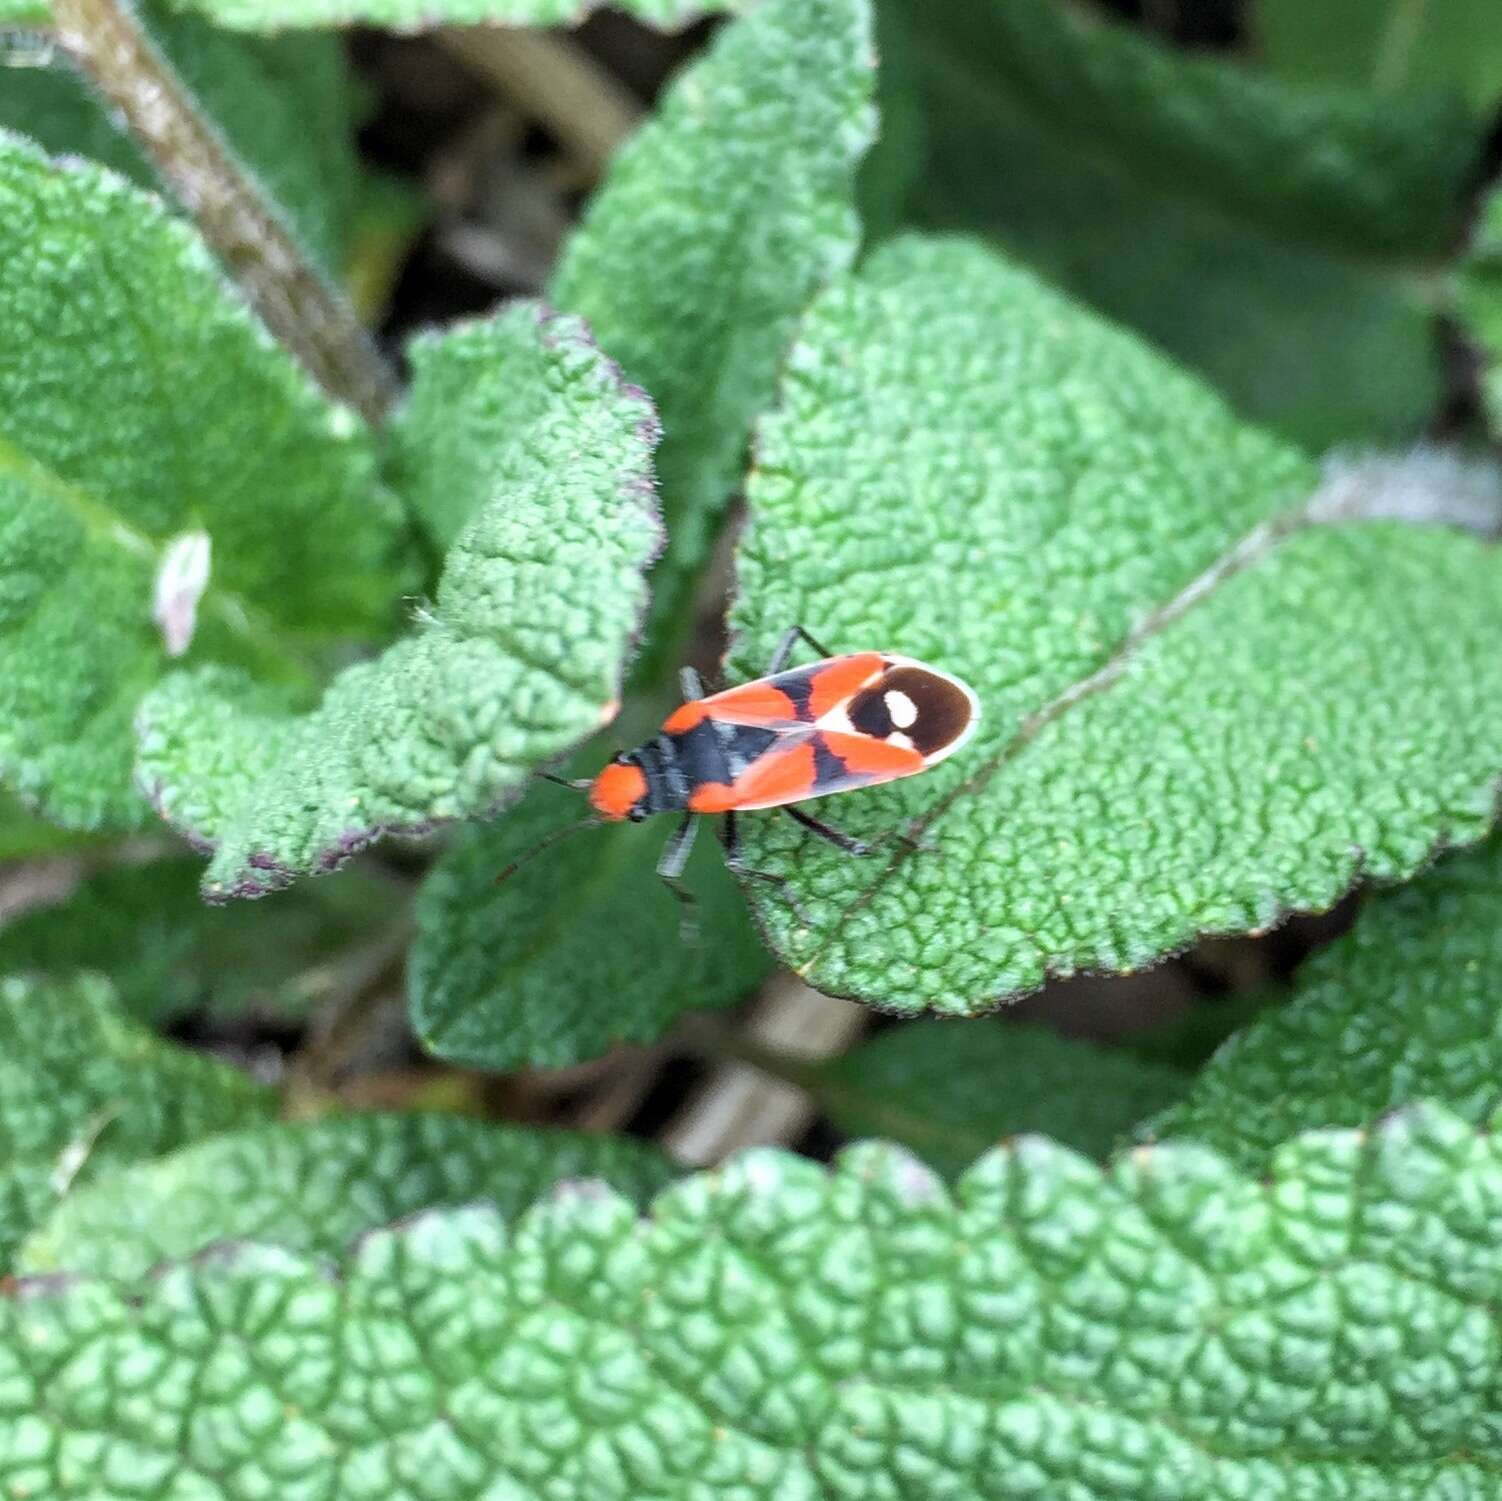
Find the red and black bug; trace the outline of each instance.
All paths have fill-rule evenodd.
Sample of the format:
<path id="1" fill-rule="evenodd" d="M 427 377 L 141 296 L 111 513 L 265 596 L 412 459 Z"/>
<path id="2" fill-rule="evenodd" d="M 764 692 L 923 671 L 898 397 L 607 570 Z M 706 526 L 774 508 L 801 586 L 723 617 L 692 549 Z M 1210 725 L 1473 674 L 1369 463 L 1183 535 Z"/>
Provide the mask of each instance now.
<path id="1" fill-rule="evenodd" d="M 680 811 L 685 817 L 663 851 L 657 872 L 685 905 L 692 900 L 679 883 L 697 832 L 699 815 L 722 814 L 727 863 L 740 874 L 755 876 L 741 861 L 736 822 L 738 812 L 779 808 L 808 830 L 857 856 L 871 848 L 820 821 L 794 805 L 822 796 L 899 779 L 925 770 L 957 751 L 973 734 L 981 714 L 975 693 L 958 678 L 905 656 L 873 651 L 834 655 L 796 625 L 785 634 L 763 678 L 707 696 L 694 670 L 683 670 L 684 703 L 666 718 L 654 739 L 613 759 L 592 781 L 564 784 L 586 789 L 598 821 L 640 820 L 655 814 Z M 786 667 L 799 638 L 822 658 L 803 667 Z"/>

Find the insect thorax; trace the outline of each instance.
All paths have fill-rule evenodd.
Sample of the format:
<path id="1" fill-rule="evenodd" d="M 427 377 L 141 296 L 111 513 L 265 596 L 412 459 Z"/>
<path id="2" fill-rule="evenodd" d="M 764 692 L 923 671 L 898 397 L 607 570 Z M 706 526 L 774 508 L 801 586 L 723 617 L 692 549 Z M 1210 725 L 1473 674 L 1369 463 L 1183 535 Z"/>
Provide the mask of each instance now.
<path id="1" fill-rule="evenodd" d="M 647 810 L 650 814 L 685 809 L 695 788 L 708 784 L 731 785 L 778 737 L 776 731 L 759 727 L 728 724 L 708 718 L 681 734 L 660 734 L 634 751 L 630 758 L 640 766 L 648 783 Z"/>

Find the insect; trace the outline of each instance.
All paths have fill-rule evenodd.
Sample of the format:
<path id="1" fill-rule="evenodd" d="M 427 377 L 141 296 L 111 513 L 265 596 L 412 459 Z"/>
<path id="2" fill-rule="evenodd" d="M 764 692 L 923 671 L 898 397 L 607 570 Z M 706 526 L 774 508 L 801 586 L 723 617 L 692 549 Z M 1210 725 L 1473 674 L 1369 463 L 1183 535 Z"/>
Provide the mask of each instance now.
<path id="1" fill-rule="evenodd" d="M 911 658 L 877 651 L 832 654 L 799 625 L 786 631 L 764 677 L 708 696 L 691 667 L 682 673 L 683 701 L 649 742 L 615 756 L 591 781 L 571 782 L 542 773 L 547 779 L 586 791 L 595 816 L 576 828 L 681 811 L 683 819 L 663 850 L 656 872 L 687 910 L 694 900 L 680 883 L 703 815 L 723 814 L 722 836 L 728 865 L 739 874 L 782 882 L 782 878 L 747 869 L 741 855 L 736 816 L 753 810 L 780 809 L 808 831 L 855 855 L 867 855 L 872 847 L 820 821 L 797 806 L 812 799 L 914 775 L 942 761 L 966 743 L 979 723 L 980 707 L 974 691 L 960 679 Z M 789 669 L 793 648 L 801 638 L 822 660 Z M 523 858 L 528 858 L 573 829 L 561 830 Z M 496 879 L 506 879 L 521 860 Z"/>

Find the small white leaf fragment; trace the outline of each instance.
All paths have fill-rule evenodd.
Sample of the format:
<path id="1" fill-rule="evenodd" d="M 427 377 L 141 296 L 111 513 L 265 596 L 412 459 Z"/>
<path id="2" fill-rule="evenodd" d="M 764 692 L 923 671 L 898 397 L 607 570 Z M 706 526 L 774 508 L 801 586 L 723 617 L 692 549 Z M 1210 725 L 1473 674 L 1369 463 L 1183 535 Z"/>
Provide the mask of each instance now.
<path id="1" fill-rule="evenodd" d="M 67 1194 L 78 1174 L 92 1153 L 102 1133 L 120 1114 L 120 1106 L 112 1105 L 95 1112 L 86 1120 L 76 1136 L 67 1143 L 58 1155 L 49 1179 L 49 1187 L 59 1199 Z"/>
<path id="2" fill-rule="evenodd" d="M 209 580 L 211 565 L 211 539 L 205 531 L 182 533 L 169 541 L 164 548 L 156 576 L 152 613 L 153 619 L 161 632 L 168 655 L 175 658 L 183 655 L 193 640 L 198 605 Z"/>

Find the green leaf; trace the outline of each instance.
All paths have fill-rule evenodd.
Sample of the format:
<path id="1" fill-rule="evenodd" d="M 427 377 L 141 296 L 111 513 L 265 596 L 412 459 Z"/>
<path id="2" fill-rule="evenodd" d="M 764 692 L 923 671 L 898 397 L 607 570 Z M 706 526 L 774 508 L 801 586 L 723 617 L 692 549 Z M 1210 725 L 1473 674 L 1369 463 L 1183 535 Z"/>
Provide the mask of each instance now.
<path id="1" fill-rule="evenodd" d="M 626 825 L 588 831 L 531 861 L 498 888 L 494 878 L 545 836 L 578 817 L 558 793 L 543 787 L 493 828 L 470 831 L 439 861 L 422 888 L 417 907 L 418 936 L 409 957 L 408 980 L 413 1027 L 429 1049 L 449 1059 L 495 1070 L 566 1065 L 601 1055 L 616 1041 L 654 1041 L 686 1008 L 727 1006 L 744 996 L 764 978 L 770 965 L 714 840 L 705 836 L 690 862 L 686 883 L 698 900 L 692 937 L 681 932 L 679 905 L 653 873 L 665 832 L 653 825 Z"/>
<path id="2" fill-rule="evenodd" d="M 187 856 L 102 870 L 85 879 L 60 904 L 32 909 L 0 930 L 0 972 L 90 969 L 108 973 L 127 1012 L 154 1025 L 201 1009 L 225 1016 L 252 1009 L 299 1016 L 320 998 L 333 979 L 332 963 L 344 949 L 399 919 L 401 888 L 360 869 L 350 869 L 338 878 L 261 903 L 224 908 L 206 907 L 197 891 L 203 862 Z"/>
<path id="3" fill-rule="evenodd" d="M 296 715 L 267 685 L 219 671 L 177 675 L 152 694 L 140 713 L 140 768 L 165 816 L 215 851 L 203 885 L 209 899 L 261 894 L 301 874 L 327 872 L 384 833 L 421 833 L 441 822 L 485 815 L 519 794 L 534 767 L 563 755 L 615 714 L 622 668 L 647 601 L 643 573 L 661 542 L 649 466 L 658 428 L 650 402 L 601 357 L 581 322 L 520 302 L 494 318 L 413 344 L 413 390 L 392 423 L 397 468 L 412 504 L 453 537 L 433 607 L 421 609 L 413 631 L 378 658 L 341 672 L 313 711 Z"/>
<path id="4" fill-rule="evenodd" d="M 579 24 L 600 8 L 622 11 L 646 26 L 675 31 L 705 16 L 740 8 L 748 0 L 177 0 L 181 8 L 200 12 L 219 26 L 248 32 L 277 32 L 289 29 L 328 28 L 362 25 L 409 32 L 445 25 L 564 26 Z M 0 22 L 33 23 L 46 14 L 42 0 L 0 0 Z"/>
<path id="5" fill-rule="evenodd" d="M 775 376 L 798 317 L 817 288 L 851 262 L 861 233 L 853 206 L 855 170 L 874 133 L 874 57 L 868 0 L 767 0 L 748 16 L 722 29 L 707 52 L 674 82 L 650 119 L 622 149 L 566 248 L 548 291 L 556 305 L 587 318 L 604 348 L 657 401 L 666 432 L 658 463 L 670 542 L 655 581 L 654 620 L 674 619 L 733 489 L 741 479 L 750 424 L 771 399 Z"/>
<path id="6" fill-rule="evenodd" d="M 538 1128 L 509 1127 L 443 1113 L 347 1115 L 298 1125 L 277 1124 L 223 1135 L 107 1175 L 65 1199 L 27 1239 L 16 1260 L 19 1274 L 63 1270 L 121 1279 L 138 1278 L 160 1261 L 187 1256 L 216 1241 L 249 1238 L 316 1255 L 338 1255 L 357 1235 L 425 1209 L 484 1200 L 509 1220 L 562 1179 L 601 1179 L 638 1204 L 674 1178 L 673 1165 L 647 1142 Z"/>
<path id="7" fill-rule="evenodd" d="M 938 44 L 967 55 L 1014 98 L 1053 124 L 1076 151 L 1103 151 L 1115 169 L 1144 183 L 1224 208 L 1236 216 L 1309 242 L 1327 241 L 1364 255 L 1442 253 L 1463 218 L 1466 193 L 1481 143 L 1471 114 L 1445 95 L 1422 93 L 1378 101 L 1361 89 L 1297 87 L 1218 57 L 1172 52 L 1143 31 L 1094 12 L 1038 0 L 958 0 L 938 14 L 916 6 L 906 13 L 926 17 Z"/>
<path id="8" fill-rule="evenodd" d="M 1184 1010 L 1121 1038 L 1120 1045 L 1127 1053 L 1146 1062 L 1164 1065 L 1181 1073 L 1197 1072 L 1232 1034 L 1256 1020 L 1268 1009 L 1286 999 L 1286 987 L 1272 982 L 1228 994 L 1196 997 Z"/>
<path id="9" fill-rule="evenodd" d="M 873 858 L 857 862 L 777 818 L 746 820 L 750 866 L 786 877 L 808 924 L 783 892 L 760 882 L 750 893 L 775 949 L 816 987 L 901 1011 L 977 1012 L 1062 974 L 1139 968 L 1207 933 L 1260 930 L 1291 909 L 1325 909 L 1360 878 L 1406 879 L 1444 845 L 1475 842 L 1491 827 L 1502 727 L 1496 641 L 1502 638 L 1502 585 L 1494 552 L 1456 531 L 1339 518 L 1402 513 L 1428 498 L 1362 469 L 1334 472 L 1318 495 L 1306 460 L 1236 420 L 1207 392 L 1136 342 L 971 244 L 912 240 L 886 247 L 817 303 L 789 360 L 780 408 L 763 423 L 733 615 L 739 673 L 759 671 L 785 623 L 799 620 L 834 650 L 898 650 L 956 672 L 977 689 L 984 715 L 975 741 L 929 774 L 840 799 L 838 823 L 858 838 L 889 841 Z M 890 842 L 906 826 L 928 849 Z"/>
<path id="10" fill-rule="evenodd" d="M 140 698 L 170 663 L 153 611 L 156 575 L 186 534 L 208 534 L 211 569 L 186 660 L 258 663 L 269 677 L 296 682 L 319 645 L 383 625 L 396 584 L 387 566 L 400 528 L 397 509 L 376 481 L 370 436 L 351 411 L 331 405 L 270 338 L 221 279 L 202 244 L 154 198 L 91 166 L 58 167 L 17 139 L 0 134 L 0 570 L 0 773 L 47 817 L 75 827 L 131 825 L 146 809 L 131 783 L 131 722 Z"/>
<path id="11" fill-rule="evenodd" d="M 1416 274 L 1374 261 L 1374 253 L 1428 257 L 1457 233 L 1478 140 L 1463 110 L 1276 85 L 1221 62 L 1172 54 L 1141 36 L 1049 2 L 962 0 L 937 10 L 891 0 L 881 14 L 885 52 L 899 51 L 912 83 L 927 145 L 909 210 L 916 222 L 939 229 L 984 230 L 1012 253 L 1204 373 L 1244 412 L 1318 448 L 1343 440 L 1404 437 L 1421 430 L 1440 397 L 1440 367 L 1433 315 Z"/>
<path id="12" fill-rule="evenodd" d="M 101 842 L 100 837 L 63 830 L 37 817 L 12 795 L 0 788 L 0 861 L 24 860 L 33 857 L 93 849 Z"/>
<path id="13" fill-rule="evenodd" d="M 1456 310 L 1464 329 L 1482 356 L 1482 394 L 1492 432 L 1502 434 L 1502 191 L 1494 190 L 1482 206 L 1467 254 L 1461 265 L 1456 298 Z"/>
<path id="14" fill-rule="evenodd" d="M 1498 1011 L 1496 977 L 1502 970 L 1502 841 L 1494 838 L 1475 850 L 1448 857 L 1409 886 L 1370 897 L 1351 931 L 1303 963 L 1290 998 L 1229 1040 L 1201 1072 L 1185 1099 L 1146 1125 L 1154 1136 L 1192 1137 L 1207 1143 L 1250 1170 L 1259 1172 L 1280 1140 L 1307 1127 L 1358 1124 L 1418 1099 L 1436 1099 L 1464 1119 L 1481 1126 L 1502 1103 L 1502 1017 Z"/>
<path id="15" fill-rule="evenodd" d="M 1502 32 L 1493 0 L 1324 0 L 1313 6 L 1298 0 L 1257 0 L 1251 11 L 1255 32 L 1268 65 L 1282 77 L 1303 82 L 1348 84 L 1391 94 L 1417 86 L 1454 89 L 1463 93 L 1478 112 L 1491 109 L 1502 95 Z"/>
<path id="16" fill-rule="evenodd" d="M 1436 1111 L 1408 1114 L 1372 1132 L 1308 1135 L 1284 1147 L 1267 1182 L 1243 1177 L 1211 1153 L 1188 1145 L 1138 1151 L 1106 1173 L 1040 1138 L 988 1155 L 951 1193 L 904 1151 L 875 1145 L 847 1153 L 835 1170 L 763 1150 L 664 1191 L 644 1222 L 630 1202 L 606 1191 L 566 1186 L 510 1229 L 492 1208 L 444 1210 L 366 1237 L 340 1268 L 274 1247 L 232 1246 L 131 1288 L 81 1278 L 25 1283 L 0 1308 L 0 1477 L 35 1501 L 87 1494 L 246 1495 L 268 1488 L 310 1495 L 581 1501 L 939 1497 L 1306 1501 L 1497 1497 L 1502 1257 L 1493 1228 L 1502 1191 L 1502 1141 Z"/>
<path id="17" fill-rule="evenodd" d="M 338 275 L 345 259 L 347 233 L 359 186 L 350 82 L 343 52 L 335 38 L 318 36 L 253 38 L 231 36 L 201 19 L 150 6 L 146 11 L 153 37 L 237 153 L 290 218 L 307 248 L 329 272 Z M 53 155 L 83 155 L 114 169 L 145 187 L 159 188 L 157 176 L 133 142 L 60 55 L 54 54 L 47 66 L 8 69 L 0 95 L 0 125 L 25 134 Z"/>
<path id="18" fill-rule="evenodd" d="M 929 1020 L 891 1027 L 834 1061 L 810 1070 L 809 1086 L 841 1132 L 850 1136 L 885 1136 L 904 1144 L 947 1177 L 955 1176 L 1000 1139 L 1025 1132 L 1045 1134 L 1090 1157 L 1105 1157 L 1136 1123 L 1182 1096 L 1189 1080 L 1177 1071 L 1060 1034 L 1044 1026 Z"/>
<path id="19" fill-rule="evenodd" d="M 84 977 L 64 982 L 0 978 L 0 1269 L 7 1268 L 20 1239 L 68 1192 L 128 1162 L 167 1151 L 210 1133 L 247 1125 L 272 1114 L 275 1096 L 236 1070 L 156 1039 L 118 1009 L 111 987 L 98 978 Z"/>

